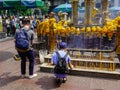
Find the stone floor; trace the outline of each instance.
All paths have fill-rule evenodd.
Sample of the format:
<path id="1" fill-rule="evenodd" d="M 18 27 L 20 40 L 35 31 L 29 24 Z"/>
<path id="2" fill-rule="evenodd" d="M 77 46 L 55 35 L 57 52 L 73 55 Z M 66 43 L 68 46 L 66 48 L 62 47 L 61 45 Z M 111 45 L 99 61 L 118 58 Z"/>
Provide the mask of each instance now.
<path id="1" fill-rule="evenodd" d="M 29 78 L 24 79 L 20 78 L 20 61 L 16 61 L 13 59 L 13 55 L 17 53 L 14 47 L 14 41 L 12 40 L 6 40 L 8 41 L 0 42 L 0 90 L 120 90 L 120 80 L 118 79 L 112 79 L 102 78 L 94 77 L 80 76 L 76 76 L 68 75 L 68 81 L 60 86 L 57 86 L 55 83 L 54 75 L 51 73 L 46 73 L 40 72 L 39 67 L 41 65 L 37 64 L 35 66 L 35 73 L 39 74 L 38 75 L 38 76 L 32 79 L 27 79 Z M 28 67 L 28 65 L 29 63 L 27 62 L 27 69 Z M 28 68 L 26 72 L 28 73 Z"/>

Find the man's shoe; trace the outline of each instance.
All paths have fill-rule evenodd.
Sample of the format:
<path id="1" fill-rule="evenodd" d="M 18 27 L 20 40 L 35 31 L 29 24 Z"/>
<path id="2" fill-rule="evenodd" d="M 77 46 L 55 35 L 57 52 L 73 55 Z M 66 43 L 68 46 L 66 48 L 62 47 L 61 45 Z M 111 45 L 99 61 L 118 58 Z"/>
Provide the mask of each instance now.
<path id="1" fill-rule="evenodd" d="M 28 79 L 29 77 L 29 79 L 33 78 L 37 76 L 37 74 L 32 74 L 34 75 L 29 75 Z"/>
<path id="2" fill-rule="evenodd" d="M 26 78 L 26 75 L 21 75 L 21 78 Z"/>

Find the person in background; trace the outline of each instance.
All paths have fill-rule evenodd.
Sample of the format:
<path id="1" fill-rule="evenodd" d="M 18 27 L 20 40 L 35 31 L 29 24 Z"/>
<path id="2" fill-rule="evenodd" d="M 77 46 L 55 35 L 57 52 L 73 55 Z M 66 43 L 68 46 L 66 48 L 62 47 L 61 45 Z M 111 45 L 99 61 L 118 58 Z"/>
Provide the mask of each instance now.
<path id="1" fill-rule="evenodd" d="M 34 74 L 34 52 L 32 47 L 34 40 L 34 31 L 30 29 L 30 22 L 28 20 L 24 20 L 22 21 L 23 25 L 22 29 L 19 30 L 23 30 L 27 31 L 27 33 L 29 37 L 29 49 L 26 51 L 17 50 L 18 53 L 21 58 L 21 77 L 24 78 L 26 77 L 26 61 L 28 57 L 29 61 L 29 74 L 28 78 L 30 78 L 30 79 L 37 76 L 37 74 Z M 15 43 L 16 41 L 16 36 L 18 32 L 19 34 L 19 31 L 17 31 L 15 35 Z"/>
<path id="2" fill-rule="evenodd" d="M 32 22 L 34 28 L 37 28 L 37 23 L 35 22 L 37 22 L 35 17 L 34 20 Z"/>
<path id="3" fill-rule="evenodd" d="M 16 31 L 16 26 L 15 28 L 16 24 L 15 22 L 15 18 L 16 17 L 12 16 L 11 25 L 12 36 L 14 36 Z"/>
<path id="4" fill-rule="evenodd" d="M 58 37 L 58 39 L 56 41 L 56 49 L 59 50 L 59 45 L 62 41 L 60 37 Z"/>
<path id="5" fill-rule="evenodd" d="M 45 20 L 48 20 L 49 19 L 49 15 L 45 15 Z"/>
<path id="6" fill-rule="evenodd" d="M 8 17 L 7 16 L 5 21 L 7 32 L 7 36 L 10 36 L 10 21 Z"/>
<path id="7" fill-rule="evenodd" d="M 19 17 L 19 25 L 21 29 L 23 27 L 23 23 L 22 22 L 24 18 L 25 17 Z"/>
<path id="8" fill-rule="evenodd" d="M 19 20 L 16 20 L 16 22 L 15 26 L 16 30 L 19 29 L 20 29 Z"/>

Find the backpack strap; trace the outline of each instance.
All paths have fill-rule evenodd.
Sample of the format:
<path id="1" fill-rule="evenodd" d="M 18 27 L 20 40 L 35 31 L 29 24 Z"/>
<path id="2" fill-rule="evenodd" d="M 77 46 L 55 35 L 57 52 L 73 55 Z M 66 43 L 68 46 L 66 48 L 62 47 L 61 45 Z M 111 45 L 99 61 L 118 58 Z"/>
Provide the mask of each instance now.
<path id="1" fill-rule="evenodd" d="M 29 36 L 27 32 L 27 30 L 26 32 L 23 28 L 21 31 L 23 32 L 26 37 L 26 38 L 29 42 Z"/>
<path id="2" fill-rule="evenodd" d="M 58 51 L 56 53 L 58 57 L 58 58 L 62 58 L 61 57 Z"/>
<path id="3" fill-rule="evenodd" d="M 58 57 L 58 58 L 62 58 L 61 57 L 58 51 L 56 53 Z M 63 58 L 65 58 L 69 55 L 68 54 L 67 52 Z"/>
<path id="4" fill-rule="evenodd" d="M 68 54 L 67 52 L 64 57 L 65 59 L 68 55 Z"/>

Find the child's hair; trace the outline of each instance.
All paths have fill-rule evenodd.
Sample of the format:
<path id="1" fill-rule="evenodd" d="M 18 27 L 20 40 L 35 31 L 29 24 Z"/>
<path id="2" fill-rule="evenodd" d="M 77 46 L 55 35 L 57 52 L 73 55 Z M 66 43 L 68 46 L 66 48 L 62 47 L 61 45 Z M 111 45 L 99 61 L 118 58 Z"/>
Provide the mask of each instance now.
<path id="1" fill-rule="evenodd" d="M 60 50 L 61 49 L 65 49 L 67 46 L 68 45 L 64 42 L 61 42 L 59 45 Z"/>

